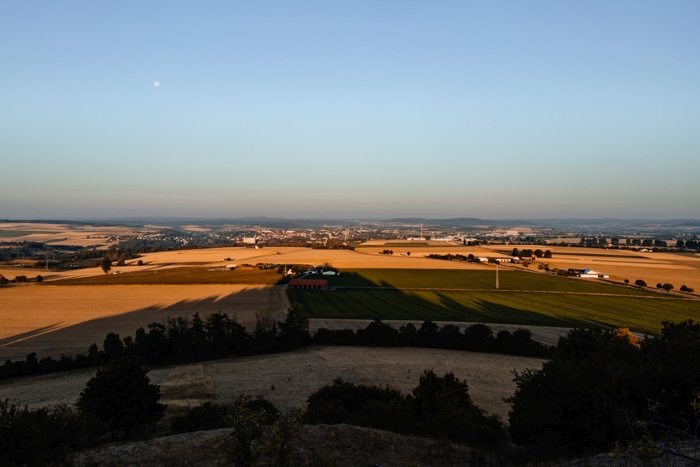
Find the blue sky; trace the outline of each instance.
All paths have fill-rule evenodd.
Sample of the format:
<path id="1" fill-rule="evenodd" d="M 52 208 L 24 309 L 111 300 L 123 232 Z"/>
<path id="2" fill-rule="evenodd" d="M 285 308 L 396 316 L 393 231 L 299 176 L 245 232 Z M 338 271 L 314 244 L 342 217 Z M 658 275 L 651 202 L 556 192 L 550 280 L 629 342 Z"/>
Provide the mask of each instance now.
<path id="1" fill-rule="evenodd" d="M 505 218 L 590 217 L 653 218 L 700 218 L 700 3 L 696 1 L 476 2 L 353 1 L 99 2 L 6 0 L 0 6 L 0 218 L 66 218 L 146 216 L 240 217 L 245 216 L 388 218 L 401 216 Z"/>

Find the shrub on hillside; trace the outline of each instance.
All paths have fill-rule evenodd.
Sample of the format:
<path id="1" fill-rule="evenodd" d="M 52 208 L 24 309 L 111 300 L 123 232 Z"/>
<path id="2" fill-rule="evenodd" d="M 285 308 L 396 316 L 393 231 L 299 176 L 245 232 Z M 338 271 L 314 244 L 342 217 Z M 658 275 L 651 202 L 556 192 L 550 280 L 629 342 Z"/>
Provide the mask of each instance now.
<path id="1" fill-rule="evenodd" d="M 124 358 L 115 358 L 105 366 L 99 369 L 94 377 L 90 379 L 82 392 L 76 405 L 83 415 L 94 420 L 97 426 L 102 426 L 111 433 L 113 440 L 122 431 L 127 439 L 131 431 L 136 427 L 154 425 L 162 416 L 166 406 L 159 403 L 160 395 L 160 389 L 157 385 L 151 384 L 149 379 L 146 375 L 148 371 L 139 365 L 134 359 Z"/>
<path id="2" fill-rule="evenodd" d="M 307 417 L 310 423 L 338 424 L 343 423 L 393 431 L 398 433 L 417 434 L 485 447 L 497 448 L 505 443 L 507 437 L 499 419 L 494 416 L 487 416 L 483 410 L 474 405 L 468 393 L 467 383 L 458 379 L 451 372 L 440 378 L 432 371 L 426 370 L 411 395 L 404 395 L 396 388 L 357 385 L 337 379 L 330 385 L 321 388 L 309 396 Z"/>
<path id="3" fill-rule="evenodd" d="M 230 413 L 237 407 L 232 403 L 220 403 L 206 402 L 200 406 L 191 408 L 186 414 L 175 417 L 172 422 L 172 430 L 173 434 L 216 429 L 230 427 Z M 270 425 L 280 416 L 280 412 L 268 401 L 260 396 L 254 399 L 247 398 L 245 401 L 247 409 L 257 412 L 263 412 L 265 422 Z"/>
<path id="4" fill-rule="evenodd" d="M 12 404 L 7 399 L 0 402 L 0 465 L 9 467 L 16 466 L 54 466 L 69 465 L 71 454 L 91 441 L 87 422 L 80 418 L 77 413 L 65 406 L 56 406 L 31 410 L 27 408 Z"/>

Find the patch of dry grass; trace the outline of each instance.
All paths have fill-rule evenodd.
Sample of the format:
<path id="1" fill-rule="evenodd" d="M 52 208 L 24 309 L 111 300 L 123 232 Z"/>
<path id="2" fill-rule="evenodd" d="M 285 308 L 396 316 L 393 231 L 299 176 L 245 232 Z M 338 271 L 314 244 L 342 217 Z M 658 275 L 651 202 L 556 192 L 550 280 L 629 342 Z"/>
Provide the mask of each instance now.
<path id="1" fill-rule="evenodd" d="M 214 386 L 214 382 L 212 378 L 204 374 L 203 368 L 201 364 L 192 364 L 173 368 L 165 379 L 160 382 L 160 386 L 161 398 L 160 402 L 167 405 L 165 416 L 169 418 L 186 413 L 190 408 L 198 406 L 207 401 L 213 400 L 215 395 Z"/>
<path id="2" fill-rule="evenodd" d="M 471 396 L 477 405 L 506 419 L 509 406 L 502 400 L 515 392 L 512 370 L 522 371 L 526 368 L 539 369 L 544 360 L 536 358 L 433 349 L 398 348 L 334 347 L 311 347 L 297 351 L 275 355 L 263 355 L 215 361 L 204 363 L 204 372 L 214 380 L 216 400 L 233 401 L 242 392 L 254 397 L 260 395 L 282 410 L 291 409 L 305 404 L 306 397 L 318 388 L 331 383 L 337 377 L 358 384 L 385 386 L 390 385 L 408 394 L 418 384 L 419 378 L 425 369 L 432 369 L 439 375 L 452 371 L 458 377 L 467 381 Z"/>
<path id="3" fill-rule="evenodd" d="M 468 447 L 426 438 L 402 435 L 373 429 L 343 425 L 306 425 L 292 443 L 302 457 L 302 465 L 309 467 L 343 467 L 370 466 L 378 464 L 412 467 L 435 466 L 443 467 L 477 465 L 468 463 L 471 451 Z M 224 460 L 223 451 L 218 447 L 228 441 L 232 429 L 221 429 L 209 431 L 180 434 L 146 441 L 116 444 L 81 452 L 76 459 L 76 466 L 135 467 L 144 465 L 169 467 L 186 466 L 220 466 Z M 252 465 L 259 466 L 269 466 L 265 458 Z"/>
<path id="4" fill-rule="evenodd" d="M 470 395 L 477 405 L 505 420 L 510 406 L 502 400 L 515 392 L 512 370 L 522 371 L 527 368 L 539 369 L 544 359 L 436 349 L 394 348 L 310 347 L 293 352 L 219 360 L 202 363 L 203 375 L 195 365 L 176 367 L 158 367 L 149 372 L 148 376 L 154 384 L 166 383 L 163 397 L 177 402 L 191 399 L 209 399 L 210 378 L 213 382 L 214 400 L 232 402 L 242 393 L 255 397 L 261 395 L 283 411 L 305 405 L 307 396 L 321 387 L 330 384 L 337 377 L 356 384 L 385 386 L 390 385 L 408 394 L 418 384 L 419 378 L 425 369 L 431 369 L 440 375 L 451 372 L 468 383 Z M 95 368 L 75 371 L 0 381 L 0 392 L 12 402 L 26 404 L 31 408 L 42 407 L 55 403 L 74 403 L 87 381 L 94 374 Z M 176 384 L 178 374 L 183 376 L 183 384 Z"/>
<path id="5" fill-rule="evenodd" d="M 306 425 L 301 427 L 299 434 L 292 443 L 301 457 L 301 465 L 308 467 L 351 467 L 380 465 L 410 467 L 481 467 L 492 465 L 503 465 L 495 455 L 473 450 L 466 446 L 428 438 L 404 435 L 368 428 L 345 425 Z M 81 452 L 74 461 L 77 467 L 99 466 L 104 467 L 139 467 L 143 465 L 170 467 L 188 467 L 193 465 L 211 467 L 223 465 L 224 456 L 219 446 L 228 441 L 232 429 L 215 430 L 181 434 L 145 441 L 114 444 Z M 585 458 L 538 463 L 539 467 L 629 467 L 644 465 L 683 467 L 698 464 L 666 454 L 648 464 L 641 464 L 639 459 L 614 457 L 607 453 Z M 698 444 L 687 443 L 683 451 L 698 456 Z M 267 460 L 260 460 L 255 466 L 268 466 Z"/>

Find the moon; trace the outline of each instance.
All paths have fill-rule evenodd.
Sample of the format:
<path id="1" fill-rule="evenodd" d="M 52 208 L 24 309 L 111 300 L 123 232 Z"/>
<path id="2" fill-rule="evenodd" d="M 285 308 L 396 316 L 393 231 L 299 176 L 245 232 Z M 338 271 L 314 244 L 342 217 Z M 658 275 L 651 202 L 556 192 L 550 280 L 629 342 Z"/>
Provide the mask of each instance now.
<path id="1" fill-rule="evenodd" d="M 160 81 L 154 81 L 153 85 L 155 86 L 153 87 L 159 87 L 160 85 Z"/>

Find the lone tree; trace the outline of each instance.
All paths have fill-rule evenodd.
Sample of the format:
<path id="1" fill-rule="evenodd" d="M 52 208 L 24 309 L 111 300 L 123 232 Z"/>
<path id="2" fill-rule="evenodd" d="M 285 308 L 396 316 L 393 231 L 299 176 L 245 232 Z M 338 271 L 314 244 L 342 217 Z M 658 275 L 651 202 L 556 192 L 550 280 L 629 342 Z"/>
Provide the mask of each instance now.
<path id="1" fill-rule="evenodd" d="M 100 263 L 100 266 L 105 273 L 106 275 L 111 269 L 112 261 L 107 256 L 103 257 Z"/>
<path id="2" fill-rule="evenodd" d="M 124 345 L 118 334 L 110 332 L 107 335 L 104 341 L 103 346 L 105 357 L 108 361 L 114 359 L 119 358 L 123 355 L 124 351 Z"/>
<path id="3" fill-rule="evenodd" d="M 647 284 L 644 280 L 640 279 L 637 279 L 635 282 L 636 285 L 640 287 L 646 287 L 647 285 Z"/>
<path id="4" fill-rule="evenodd" d="M 668 283 L 664 283 L 662 286 L 662 288 L 668 292 L 674 288 L 674 286 L 672 284 Z"/>
<path id="5" fill-rule="evenodd" d="M 111 432 L 112 440 L 122 431 L 127 439 L 131 430 L 138 426 L 155 424 L 162 416 L 166 406 L 158 402 L 160 395 L 160 387 L 151 383 L 146 374 L 149 370 L 144 369 L 134 359 L 126 358 L 112 359 L 106 366 L 99 369 L 94 377 L 90 379 L 82 392 L 76 405 L 82 413 L 99 421 Z"/>

